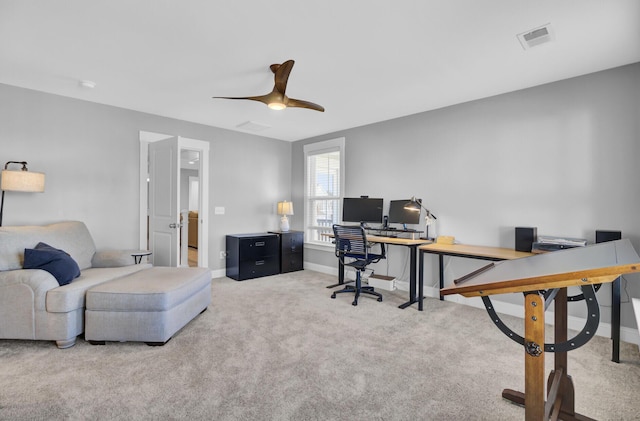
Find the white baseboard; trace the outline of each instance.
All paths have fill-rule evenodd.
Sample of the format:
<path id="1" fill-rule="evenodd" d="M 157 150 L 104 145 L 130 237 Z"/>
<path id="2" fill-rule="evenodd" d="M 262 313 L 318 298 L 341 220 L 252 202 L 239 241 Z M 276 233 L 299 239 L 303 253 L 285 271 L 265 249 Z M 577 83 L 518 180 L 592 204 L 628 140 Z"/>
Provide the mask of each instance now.
<path id="1" fill-rule="evenodd" d="M 322 265 L 306 262 L 304 262 L 304 269 L 306 270 L 310 270 L 326 274 L 338 276 L 338 269 L 333 267 L 329 267 Z"/>
<path id="2" fill-rule="evenodd" d="M 492 300 L 493 305 L 497 313 L 523 318 L 523 313 L 522 306 L 517 304 L 507 303 L 496 300 Z M 466 298 L 460 295 L 445 296 L 445 300 L 478 308 L 485 308 L 481 298 L 477 297 Z M 621 341 L 640 345 L 640 336 L 639 332 L 631 328 L 621 326 L 620 331 L 620 337 Z M 584 327 L 586 320 L 580 317 L 569 316 L 567 322 L 569 329 L 580 331 Z M 598 336 L 610 338 L 612 329 L 610 323 L 600 322 L 596 334 Z M 435 298 L 439 298 L 439 292 L 438 288 L 428 287 L 424 290 L 424 296 Z M 553 324 L 553 312 L 549 310 L 549 315 L 545 316 L 546 324 Z"/>
<path id="3" fill-rule="evenodd" d="M 495 310 L 499 313 L 516 317 L 523 319 L 523 311 L 521 305 L 501 302 L 497 300 L 492 300 Z M 459 295 L 445 296 L 445 300 L 461 304 L 484 309 L 484 305 L 480 297 L 467 298 Z M 626 342 L 636 344 L 640 347 L 640 327 L 639 330 L 621 326 L 620 331 L 620 340 Z M 329 267 L 321 265 L 305 262 L 303 267 L 306 269 L 337 276 L 337 268 Z M 568 328 L 574 330 L 582 330 L 586 322 L 583 318 L 573 316 L 569 316 L 568 321 Z M 611 323 L 600 322 L 595 335 L 610 338 L 611 336 Z M 424 287 L 424 294 L 426 297 L 439 298 L 439 289 L 431 287 Z M 396 289 L 409 292 L 409 282 L 403 282 L 396 280 Z M 545 317 L 552 322 L 548 324 L 553 324 L 553 317 Z M 640 309 L 638 309 L 638 317 L 640 318 Z M 640 321 L 639 319 L 638 324 L 640 326 Z M 554 313 L 550 312 L 551 316 Z"/>

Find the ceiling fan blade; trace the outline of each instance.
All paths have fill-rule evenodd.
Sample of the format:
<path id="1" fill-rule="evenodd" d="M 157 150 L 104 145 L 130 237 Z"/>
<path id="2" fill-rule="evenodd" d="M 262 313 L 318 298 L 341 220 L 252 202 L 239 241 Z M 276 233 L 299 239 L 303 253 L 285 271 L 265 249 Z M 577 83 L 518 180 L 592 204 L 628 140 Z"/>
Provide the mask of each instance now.
<path id="1" fill-rule="evenodd" d="M 244 100 L 249 100 L 258 101 L 268 105 L 270 101 L 269 100 L 270 95 L 261 95 L 263 96 L 242 97 L 211 97 L 214 98 L 223 99 Z"/>
<path id="2" fill-rule="evenodd" d="M 275 89 L 279 92 L 284 95 L 285 93 L 288 80 L 291 71 L 294 65 L 294 60 L 289 60 L 279 65 L 276 69 L 275 65 L 272 65 L 272 71 L 275 67 Z"/>
<path id="3" fill-rule="evenodd" d="M 321 106 L 317 104 L 307 101 L 290 98 L 289 97 L 286 105 L 288 106 L 286 107 L 294 107 L 305 108 L 323 112 L 325 111 L 324 107 Z"/>

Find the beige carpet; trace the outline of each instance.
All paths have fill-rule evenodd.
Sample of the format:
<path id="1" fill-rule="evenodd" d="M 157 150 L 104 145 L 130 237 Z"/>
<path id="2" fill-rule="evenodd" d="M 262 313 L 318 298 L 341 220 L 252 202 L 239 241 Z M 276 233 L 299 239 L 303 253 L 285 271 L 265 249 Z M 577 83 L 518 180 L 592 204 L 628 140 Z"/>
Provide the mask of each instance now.
<path id="1" fill-rule="evenodd" d="M 0 340 L 0 420 L 77 420 L 92 419 L 143 420 L 176 419 L 211 420 L 524 420 L 524 410 L 500 398 L 503 387 L 523 390 L 523 350 L 497 330 L 483 310 L 431 299 L 425 302 L 425 312 L 418 312 L 415 305 L 403 311 L 396 307 L 407 299 L 406 292 L 384 292 L 384 303 L 364 297 L 356 308 L 351 305 L 351 297 L 343 295 L 333 300 L 325 286 L 336 281 L 332 276 L 306 271 L 238 282 L 225 278 L 213 280 L 213 302 L 209 309 L 186 326 L 165 347 L 149 347 L 140 343 L 108 343 L 104 346 L 92 346 L 82 340 L 68 350 L 57 350 L 52 342 Z M 597 337 L 584 347 L 569 354 L 569 370 L 576 388 L 576 408 L 583 414 L 602 420 L 638 420 L 640 416 L 640 356 L 636 345 L 622 343 L 620 365 L 610 361 L 611 348 L 609 339 Z M 511 326 L 520 326 L 522 320 L 506 318 Z M 550 370 L 553 358 L 547 353 L 547 364 Z"/>

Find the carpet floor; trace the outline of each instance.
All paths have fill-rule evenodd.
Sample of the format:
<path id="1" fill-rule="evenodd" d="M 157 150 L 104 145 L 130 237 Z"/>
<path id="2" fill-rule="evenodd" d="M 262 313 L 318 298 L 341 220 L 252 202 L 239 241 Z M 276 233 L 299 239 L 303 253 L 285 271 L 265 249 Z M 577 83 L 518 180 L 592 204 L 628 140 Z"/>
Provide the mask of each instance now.
<path id="1" fill-rule="evenodd" d="M 407 292 L 383 292 L 383 303 L 364 296 L 357 307 L 351 305 L 352 298 L 345 293 L 332 300 L 326 286 L 335 282 L 335 277 L 311 271 L 304 271 L 238 282 L 223 277 L 212 281 L 212 304 L 162 347 L 150 347 L 142 343 L 111 343 L 94 347 L 80 338 L 74 347 L 59 351 L 51 341 L 0 340 L 0 419 L 9 420 L 355 420 L 524 420 L 524 409 L 501 398 L 503 388 L 524 390 L 524 355 L 522 347 L 507 339 L 492 323 L 484 310 L 429 298 L 422 313 L 415 306 L 402 310 L 396 307 L 407 299 Z M 569 353 L 569 368 L 576 390 L 576 411 L 600 420 L 640 420 L 640 355 L 635 344 L 621 343 L 621 364 L 610 362 L 611 340 L 598 336 L 581 348 Z M 522 320 L 504 315 L 505 322 L 522 332 Z M 549 372 L 553 365 L 553 356 L 547 353 L 546 363 Z"/>

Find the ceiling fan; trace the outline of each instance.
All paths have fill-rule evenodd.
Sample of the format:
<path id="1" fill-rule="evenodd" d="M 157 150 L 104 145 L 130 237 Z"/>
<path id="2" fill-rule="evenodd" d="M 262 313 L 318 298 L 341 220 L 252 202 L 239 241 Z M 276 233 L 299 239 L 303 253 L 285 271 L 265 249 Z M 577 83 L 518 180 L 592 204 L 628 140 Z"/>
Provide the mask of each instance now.
<path id="1" fill-rule="evenodd" d="M 286 87 L 290 73 L 294 64 L 294 60 L 288 60 L 281 64 L 273 64 L 269 67 L 275 75 L 275 85 L 272 91 L 268 94 L 259 96 L 241 97 L 214 97 L 212 98 L 251 100 L 261 102 L 265 104 L 270 108 L 276 110 L 281 110 L 290 107 L 294 107 L 305 108 L 323 112 L 325 111 L 324 107 L 308 101 L 290 98 L 285 95 Z"/>

